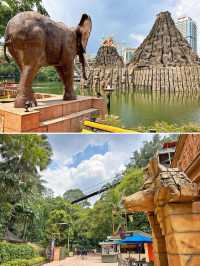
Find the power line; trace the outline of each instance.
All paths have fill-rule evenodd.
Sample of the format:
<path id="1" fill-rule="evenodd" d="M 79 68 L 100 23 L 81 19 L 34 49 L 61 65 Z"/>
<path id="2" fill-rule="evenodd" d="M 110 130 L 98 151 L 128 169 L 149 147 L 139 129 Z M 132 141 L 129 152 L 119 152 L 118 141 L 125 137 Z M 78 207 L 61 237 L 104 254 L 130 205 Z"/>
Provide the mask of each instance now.
<path id="1" fill-rule="evenodd" d="M 88 199 L 95 196 L 100 194 L 114 187 L 122 181 L 120 180 L 114 184 L 107 187 L 105 187 L 88 195 L 81 197 L 80 198 L 75 200 L 70 203 L 72 204 L 76 204 Z"/>

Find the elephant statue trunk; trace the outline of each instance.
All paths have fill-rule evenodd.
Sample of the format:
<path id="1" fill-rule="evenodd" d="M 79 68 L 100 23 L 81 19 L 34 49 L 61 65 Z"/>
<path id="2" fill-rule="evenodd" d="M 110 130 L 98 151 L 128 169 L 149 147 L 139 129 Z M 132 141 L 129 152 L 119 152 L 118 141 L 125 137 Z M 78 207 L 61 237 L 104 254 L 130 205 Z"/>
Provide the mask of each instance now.
<path id="1" fill-rule="evenodd" d="M 86 67 L 85 51 L 85 49 L 84 49 L 81 41 L 82 39 L 82 34 L 79 29 L 78 27 L 76 34 L 77 32 L 77 52 L 79 59 L 79 61 L 82 67 L 82 71 L 83 79 L 87 80 L 86 70 L 85 66 Z"/>

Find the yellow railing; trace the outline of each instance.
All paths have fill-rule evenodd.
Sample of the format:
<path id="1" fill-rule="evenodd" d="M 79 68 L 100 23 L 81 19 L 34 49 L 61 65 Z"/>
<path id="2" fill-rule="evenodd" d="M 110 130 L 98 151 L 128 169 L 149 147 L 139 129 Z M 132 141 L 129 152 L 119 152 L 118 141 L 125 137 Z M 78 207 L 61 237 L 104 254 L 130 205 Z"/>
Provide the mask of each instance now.
<path id="1" fill-rule="evenodd" d="M 83 129 L 83 133 L 89 133 L 89 132 L 91 133 L 88 129 L 88 128 L 94 130 L 105 132 L 114 133 L 136 133 L 136 132 L 129 130 L 121 128 L 111 126 L 99 123 L 93 122 L 86 120 L 83 124 L 87 129 Z"/>

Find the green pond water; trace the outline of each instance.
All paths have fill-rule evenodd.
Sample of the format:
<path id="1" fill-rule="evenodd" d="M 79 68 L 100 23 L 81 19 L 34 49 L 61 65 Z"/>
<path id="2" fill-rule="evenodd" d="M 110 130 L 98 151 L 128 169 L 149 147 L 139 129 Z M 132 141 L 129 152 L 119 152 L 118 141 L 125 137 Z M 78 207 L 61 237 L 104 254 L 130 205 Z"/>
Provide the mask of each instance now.
<path id="1" fill-rule="evenodd" d="M 186 94 L 180 93 L 176 94 L 172 93 L 168 94 L 156 93 L 134 92 L 130 93 L 120 93 L 114 92 L 111 97 L 111 114 L 119 116 L 121 121 L 124 126 L 128 128 L 140 126 L 149 126 L 153 125 L 156 121 L 163 121 L 169 123 L 175 123 L 178 125 L 182 125 L 190 123 L 200 123 L 200 94 Z M 59 94 L 63 94 L 63 88 L 61 83 L 41 83 L 33 85 L 34 91 L 48 93 Z M 89 91 L 85 90 L 81 93 L 77 88 L 77 94 L 87 95 L 90 94 Z M 104 96 L 106 101 L 108 99 Z"/>

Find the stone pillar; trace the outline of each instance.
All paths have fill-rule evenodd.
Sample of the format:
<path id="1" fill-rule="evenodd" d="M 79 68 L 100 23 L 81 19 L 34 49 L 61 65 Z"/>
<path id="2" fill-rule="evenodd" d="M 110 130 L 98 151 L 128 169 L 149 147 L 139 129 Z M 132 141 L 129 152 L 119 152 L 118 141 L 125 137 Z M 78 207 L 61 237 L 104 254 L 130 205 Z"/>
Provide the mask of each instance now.
<path id="1" fill-rule="evenodd" d="M 195 202 L 185 203 L 169 203 L 163 207 L 165 216 L 163 222 L 165 233 L 166 246 L 169 265 L 180 266 L 200 266 L 200 201 Z"/>
<path id="2" fill-rule="evenodd" d="M 152 230 L 153 240 L 153 246 L 154 254 L 155 258 L 154 263 L 155 266 L 168 266 L 172 264 L 168 264 L 168 260 L 167 256 L 165 240 L 165 236 L 162 235 L 162 232 L 159 223 L 158 223 L 156 215 L 154 215 L 153 213 L 148 215 L 149 222 L 151 226 Z"/>

